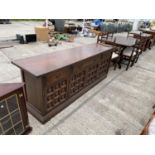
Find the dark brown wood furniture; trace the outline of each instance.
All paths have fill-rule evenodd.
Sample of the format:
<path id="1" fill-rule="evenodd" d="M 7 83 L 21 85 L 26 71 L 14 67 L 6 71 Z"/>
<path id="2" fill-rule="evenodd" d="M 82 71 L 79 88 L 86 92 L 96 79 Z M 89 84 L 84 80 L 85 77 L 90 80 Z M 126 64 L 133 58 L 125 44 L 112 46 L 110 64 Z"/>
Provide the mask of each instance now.
<path id="1" fill-rule="evenodd" d="M 110 39 L 113 38 L 113 33 L 104 32 L 100 32 L 97 36 L 97 43 L 104 43 L 104 40 L 107 40 L 109 37 Z"/>
<path id="2" fill-rule="evenodd" d="M 121 64 L 124 58 L 124 54 L 123 54 L 126 48 L 132 48 L 134 47 L 136 43 L 136 39 L 134 38 L 120 36 L 116 36 L 116 37 L 106 39 L 105 41 L 104 39 L 104 43 L 116 46 L 120 48 L 118 51 L 119 51 L 120 60 L 118 64 L 119 64 L 119 68 L 121 68 Z M 127 66 L 126 71 L 128 68 Z M 132 53 L 127 53 L 130 54 Z"/>
<path id="3" fill-rule="evenodd" d="M 29 125 L 27 112 L 23 89 L 23 84 L 19 83 L 13 83 L 9 84 L 0 84 L 0 135 L 16 135 L 25 134 L 31 131 L 32 128 Z"/>
<path id="4" fill-rule="evenodd" d="M 152 46 L 155 44 L 155 30 L 151 30 L 150 28 L 140 28 L 140 32 L 141 31 L 145 33 L 153 35 L 152 36 L 151 41 L 149 46 L 151 47 Z"/>
<path id="5" fill-rule="evenodd" d="M 114 70 L 116 70 L 118 64 L 119 68 L 121 68 L 121 64 L 119 63 L 120 61 L 120 49 L 121 51 L 120 47 L 116 46 L 115 43 L 111 43 L 113 42 L 109 43 L 115 47 L 115 49 L 112 54 L 112 59 L 111 60 L 114 66 Z M 102 32 L 98 34 L 97 39 L 97 43 L 102 45 L 105 46 L 105 44 L 108 44 L 107 41 L 109 38 L 111 40 L 113 38 L 113 34 L 110 34 L 106 32 Z"/>
<path id="6" fill-rule="evenodd" d="M 61 51 L 57 51 L 53 53 L 49 54 L 42 55 L 29 58 L 18 60 L 13 61 L 13 64 L 21 68 L 22 72 L 23 81 L 24 81 L 26 85 L 25 89 L 26 91 L 28 109 L 40 122 L 44 123 L 59 112 L 66 107 L 75 100 L 96 84 L 107 76 L 108 71 L 112 53 L 114 48 L 110 46 L 104 46 L 97 44 L 90 44 L 80 47 L 78 47 Z"/>
<path id="7" fill-rule="evenodd" d="M 155 112 L 154 112 L 148 122 L 145 126 L 142 132 L 141 131 L 141 135 L 149 135 L 149 132 L 150 126 L 152 122 L 155 118 Z"/>
<path id="8" fill-rule="evenodd" d="M 150 44 L 152 37 L 152 35 L 150 34 L 139 31 L 131 31 L 133 32 L 129 32 L 127 36 L 128 37 L 132 37 L 138 39 L 142 39 L 143 41 L 143 47 L 142 51 L 146 51 L 147 49 L 151 49 L 151 45 L 150 47 L 151 44 Z"/>
<path id="9" fill-rule="evenodd" d="M 127 65 L 126 69 L 127 71 L 130 65 L 132 67 L 136 61 L 136 58 L 138 61 L 137 57 L 138 59 L 138 49 L 135 47 L 129 47 L 131 48 L 127 48 L 123 51 L 122 58 L 123 62 L 124 60 L 128 62 L 127 63 L 126 65 Z"/>
<path id="10" fill-rule="evenodd" d="M 151 30 L 150 28 L 140 28 L 140 31 L 150 34 L 155 35 L 155 30 Z"/>
<path id="11" fill-rule="evenodd" d="M 135 45 L 136 41 L 136 39 L 135 38 L 131 38 L 122 36 L 115 36 L 117 37 L 109 38 L 106 40 L 106 43 L 118 46 L 125 47 L 123 48 L 129 47 L 133 47 Z"/>
<path id="12" fill-rule="evenodd" d="M 116 70 L 118 64 L 119 68 L 121 68 L 121 67 L 119 63 L 120 59 L 120 54 L 118 54 L 118 53 L 114 51 L 112 55 L 111 61 L 113 62 L 114 66 L 114 70 Z"/>
<path id="13" fill-rule="evenodd" d="M 133 64 L 137 62 L 141 53 L 143 52 L 146 41 L 147 38 L 139 36 L 139 37 L 137 36 L 135 45 L 131 47 L 128 47 L 123 51 L 122 56 L 122 60 L 124 60 L 128 61 L 126 70 L 128 70 L 129 66 L 133 67 L 131 66 L 135 65 Z"/>
<path id="14" fill-rule="evenodd" d="M 143 42 L 143 47 L 142 51 L 146 51 L 147 49 L 151 49 L 151 43 L 152 35 L 150 34 L 145 33 L 141 33 L 141 39 L 142 39 L 144 43 Z"/>

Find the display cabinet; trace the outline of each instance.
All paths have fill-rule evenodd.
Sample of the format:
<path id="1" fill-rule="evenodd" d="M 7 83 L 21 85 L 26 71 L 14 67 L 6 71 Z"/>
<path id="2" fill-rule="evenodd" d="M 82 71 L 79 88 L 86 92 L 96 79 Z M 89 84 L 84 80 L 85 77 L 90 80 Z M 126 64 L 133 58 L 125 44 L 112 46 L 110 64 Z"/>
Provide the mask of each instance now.
<path id="1" fill-rule="evenodd" d="M 31 131 L 32 128 L 29 126 L 28 117 L 24 95 L 23 88 L 23 84 L 19 83 L 12 83 L 10 84 L 0 84 L 0 135 L 17 135 L 26 134 Z"/>

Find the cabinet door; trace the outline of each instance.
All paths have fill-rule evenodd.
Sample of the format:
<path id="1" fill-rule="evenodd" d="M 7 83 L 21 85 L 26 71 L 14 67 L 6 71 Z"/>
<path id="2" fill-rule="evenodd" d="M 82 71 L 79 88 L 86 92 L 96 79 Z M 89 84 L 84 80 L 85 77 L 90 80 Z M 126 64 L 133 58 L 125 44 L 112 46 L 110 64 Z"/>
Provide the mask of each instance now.
<path id="1" fill-rule="evenodd" d="M 20 135 L 23 131 L 24 130 L 22 122 L 14 126 L 14 129 L 16 133 L 16 135 Z"/>
<path id="2" fill-rule="evenodd" d="M 46 110 L 49 111 L 53 110 L 56 106 L 58 106 L 63 102 L 67 100 L 68 94 L 68 78 L 71 72 L 71 68 L 70 67 L 66 67 L 68 68 L 62 69 L 53 73 L 49 73 L 46 77 L 46 83 L 45 94 L 44 92 L 45 96 Z"/>
<path id="3" fill-rule="evenodd" d="M 18 94 L 15 94 L 13 95 L 6 99 L 6 100 L 8 107 L 9 111 L 12 124 L 14 130 L 17 135 L 22 133 L 24 130 L 24 129 L 22 121 L 21 110 L 19 106 L 19 101 L 17 95 Z"/>
<path id="4" fill-rule="evenodd" d="M 14 95 L 12 96 L 7 99 L 7 103 L 8 107 L 10 113 L 18 109 L 18 101 L 16 95 Z"/>
<path id="5" fill-rule="evenodd" d="M 0 119 L 6 116 L 7 114 L 8 116 L 8 111 L 5 100 L 1 100 L 3 101 L 0 101 Z"/>
<path id="6" fill-rule="evenodd" d="M 22 133 L 24 130 L 23 122 L 22 121 L 21 110 L 19 106 L 19 101 L 17 97 L 17 94 L 14 94 L 6 98 L 2 101 L 0 103 L 0 134 L 10 135 L 17 134 L 17 135 Z"/>
<path id="7" fill-rule="evenodd" d="M 1 122 L 0 125 L 0 135 L 4 134 L 3 133 L 2 127 L 1 126 Z"/>
<path id="8" fill-rule="evenodd" d="M 11 113 L 11 117 L 13 125 L 14 124 L 16 124 L 22 121 L 22 120 L 19 109 L 15 111 L 16 112 Z"/>
<path id="9" fill-rule="evenodd" d="M 0 120 L 1 124 L 2 127 L 4 131 L 6 131 L 10 129 L 11 127 L 12 129 L 12 124 L 10 116 L 9 115 L 4 118 Z"/>

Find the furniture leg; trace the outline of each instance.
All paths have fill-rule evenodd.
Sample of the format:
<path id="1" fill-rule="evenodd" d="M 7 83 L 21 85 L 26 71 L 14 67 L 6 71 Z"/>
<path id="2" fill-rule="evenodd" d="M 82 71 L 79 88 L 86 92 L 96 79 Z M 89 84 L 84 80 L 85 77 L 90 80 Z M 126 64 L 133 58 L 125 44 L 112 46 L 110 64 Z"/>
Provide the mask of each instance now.
<path id="1" fill-rule="evenodd" d="M 124 51 L 126 47 L 122 47 L 121 51 L 120 52 L 120 59 L 118 63 L 119 64 L 119 68 L 121 68 L 121 64 L 123 59 L 123 51 Z"/>

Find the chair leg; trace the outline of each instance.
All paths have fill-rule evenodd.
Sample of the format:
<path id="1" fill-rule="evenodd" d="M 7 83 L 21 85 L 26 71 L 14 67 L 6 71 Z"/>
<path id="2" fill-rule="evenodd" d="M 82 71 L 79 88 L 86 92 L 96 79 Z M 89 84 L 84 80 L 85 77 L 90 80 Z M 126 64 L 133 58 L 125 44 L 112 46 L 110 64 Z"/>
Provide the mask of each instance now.
<path id="1" fill-rule="evenodd" d="M 135 62 L 136 64 L 139 58 L 139 53 L 135 59 Z"/>
<path id="2" fill-rule="evenodd" d="M 127 65 L 126 70 L 127 72 L 128 69 L 131 61 L 130 59 Z"/>
<path id="3" fill-rule="evenodd" d="M 115 63 L 114 65 L 114 69 L 115 71 L 117 67 L 117 63 Z"/>
<path id="4" fill-rule="evenodd" d="M 117 66 L 117 59 L 115 59 L 113 60 L 114 70 L 116 70 Z"/>
<path id="5" fill-rule="evenodd" d="M 132 60 L 131 66 L 132 68 L 135 62 L 135 60 L 136 58 Z"/>
<path id="6" fill-rule="evenodd" d="M 121 69 L 121 63 L 118 63 L 119 69 Z"/>

